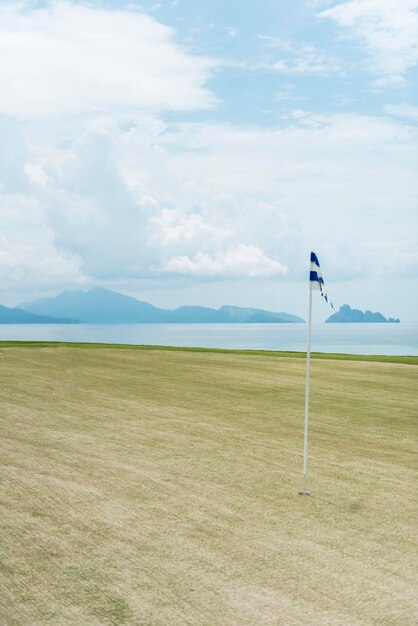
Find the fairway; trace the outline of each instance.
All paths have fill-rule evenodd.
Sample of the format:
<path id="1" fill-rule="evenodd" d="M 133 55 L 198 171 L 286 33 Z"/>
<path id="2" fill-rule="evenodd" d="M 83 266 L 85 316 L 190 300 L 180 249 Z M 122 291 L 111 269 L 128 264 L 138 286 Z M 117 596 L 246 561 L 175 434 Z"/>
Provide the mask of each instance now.
<path id="1" fill-rule="evenodd" d="M 417 359 L 393 362 L 322 358 L 312 358 L 308 498 L 299 497 L 302 470 L 305 360 L 293 356 L 213 351 L 67 346 L 4 346 L 0 347 L 1 432 L 0 437 L 0 623 L 6 625 L 262 626 L 323 625 L 337 626 L 376 625 L 414 626 L 418 623 L 416 527 L 417 396 L 418 378 Z"/>

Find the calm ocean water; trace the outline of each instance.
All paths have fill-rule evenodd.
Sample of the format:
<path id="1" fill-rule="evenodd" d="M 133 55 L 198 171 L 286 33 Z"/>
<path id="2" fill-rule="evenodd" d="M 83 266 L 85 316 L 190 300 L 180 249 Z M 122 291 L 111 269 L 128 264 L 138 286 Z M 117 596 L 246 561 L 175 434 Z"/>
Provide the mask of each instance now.
<path id="1" fill-rule="evenodd" d="M 40 340 L 53 341 L 164 345 L 202 347 L 306 351 L 307 324 L 139 324 L 107 325 L 80 324 L 74 325 L 14 325 L 2 324 L 0 328 L 0 340 Z M 314 324 L 312 330 L 312 351 L 360 354 L 393 355 L 418 355 L 418 325 L 390 324 Z"/>

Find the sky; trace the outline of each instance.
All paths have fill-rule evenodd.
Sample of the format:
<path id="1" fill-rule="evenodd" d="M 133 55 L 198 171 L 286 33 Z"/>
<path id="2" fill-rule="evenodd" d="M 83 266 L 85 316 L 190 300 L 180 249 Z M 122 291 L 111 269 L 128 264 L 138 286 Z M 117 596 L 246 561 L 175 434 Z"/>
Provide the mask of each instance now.
<path id="1" fill-rule="evenodd" d="M 63 291 L 103 286 L 167 308 L 190 304 L 216 307 L 226 304 L 257 307 L 307 316 L 309 253 L 313 249 L 319 258 L 328 292 L 337 309 L 344 304 L 417 323 L 418 319 L 418 0 L 166 0 L 162 2 L 118 0 L 0 1 L 0 303 L 10 306 Z M 322 321 L 332 312 L 318 294 L 313 320 Z"/>

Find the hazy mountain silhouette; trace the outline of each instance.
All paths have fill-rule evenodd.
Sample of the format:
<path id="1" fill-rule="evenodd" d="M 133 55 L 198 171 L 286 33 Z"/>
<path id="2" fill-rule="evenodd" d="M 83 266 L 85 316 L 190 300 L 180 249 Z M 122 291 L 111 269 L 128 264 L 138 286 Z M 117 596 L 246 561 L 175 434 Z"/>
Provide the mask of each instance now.
<path id="1" fill-rule="evenodd" d="M 372 312 L 367 310 L 364 312 L 357 309 L 353 309 L 347 304 L 345 304 L 340 307 L 339 311 L 331 315 L 326 321 L 328 323 L 398 323 L 401 321 L 397 318 L 390 318 L 386 319 L 380 312 Z"/>
<path id="2" fill-rule="evenodd" d="M 1 305 L 0 306 L 0 324 L 55 324 L 78 323 L 77 320 L 65 318 L 59 318 L 35 314 L 19 308 L 11 308 Z"/>
<path id="3" fill-rule="evenodd" d="M 231 306 L 223 306 L 218 309 L 214 309 L 197 306 L 185 306 L 172 310 L 161 309 L 150 304 L 122 294 L 101 287 L 97 287 L 87 291 L 66 291 L 53 298 L 39 300 L 20 305 L 22 309 L 34 314 L 73 318 L 85 323 L 238 323 L 270 323 L 305 322 L 302 318 L 286 313 L 276 313 L 253 308 L 243 308 Z"/>

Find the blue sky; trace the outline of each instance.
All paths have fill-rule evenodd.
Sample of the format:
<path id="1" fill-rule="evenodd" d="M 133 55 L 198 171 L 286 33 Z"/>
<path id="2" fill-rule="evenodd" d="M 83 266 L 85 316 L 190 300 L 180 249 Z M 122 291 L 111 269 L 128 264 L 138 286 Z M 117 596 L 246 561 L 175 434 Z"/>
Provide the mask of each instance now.
<path id="1" fill-rule="evenodd" d="M 417 321 L 418 214 L 418 0 L 284 0 L 126 2 L 122 0 L 24 1 L 0 5 L 0 137 L 0 247 L 1 303 L 12 305 L 67 289 L 86 289 L 99 284 L 163 306 L 235 304 L 282 310 L 306 316 L 308 254 L 316 250 L 334 303 L 375 310 L 410 321 Z M 330 313 L 322 301 L 314 310 L 319 322 Z"/>

